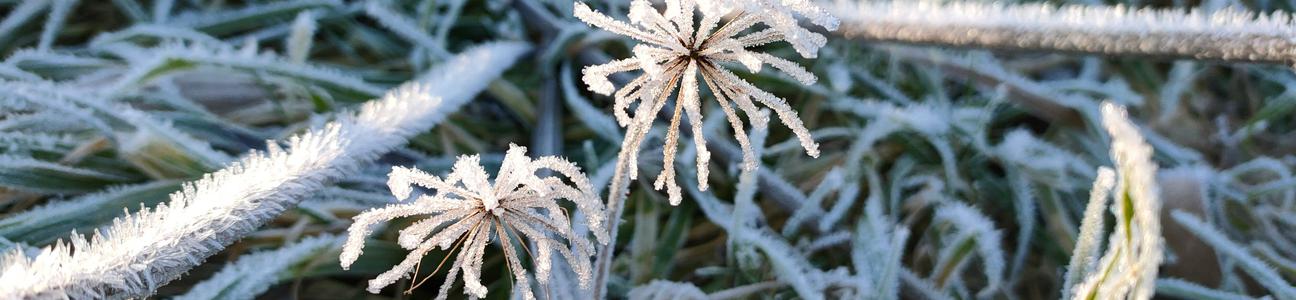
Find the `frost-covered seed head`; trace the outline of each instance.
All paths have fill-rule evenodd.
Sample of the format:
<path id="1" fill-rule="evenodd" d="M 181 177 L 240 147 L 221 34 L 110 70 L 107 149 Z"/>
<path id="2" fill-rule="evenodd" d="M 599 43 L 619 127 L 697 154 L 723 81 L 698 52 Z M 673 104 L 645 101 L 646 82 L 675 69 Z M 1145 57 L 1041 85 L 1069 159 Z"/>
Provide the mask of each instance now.
<path id="1" fill-rule="evenodd" d="M 710 88 L 725 114 L 744 153 L 746 169 L 755 169 L 753 150 L 733 105 L 754 119 L 758 114 L 756 102 L 773 109 L 780 120 L 792 130 L 809 155 L 818 157 L 818 146 L 787 101 L 760 89 L 722 67 L 721 62 L 740 63 L 755 74 L 765 63 L 807 85 L 815 84 L 817 77 L 794 62 L 764 53 L 752 52 L 748 48 L 786 40 L 804 57 L 813 58 L 826 41 L 824 37 L 799 26 L 794 15 L 804 15 L 816 24 L 834 31 L 838 20 L 806 0 L 774 0 L 716 1 L 667 0 L 664 13 L 656 11 L 648 0 L 633 0 L 631 4 L 628 24 L 597 12 L 580 2 L 574 3 L 574 13 L 577 18 L 596 27 L 643 42 L 633 47 L 633 57 L 584 68 L 582 77 L 591 92 L 615 96 L 614 113 L 621 126 L 628 128 L 627 137 L 629 147 L 637 149 L 653 123 L 656 114 L 664 108 L 670 95 L 679 87 L 678 96 L 667 133 L 662 173 L 654 185 L 659 190 L 666 186 L 671 204 L 678 204 L 681 197 L 675 178 L 674 160 L 682 115 L 687 113 L 697 148 L 699 190 L 706 190 L 706 169 L 710 154 L 702 137 L 698 73 Z M 640 69 L 645 73 L 617 90 L 609 79 L 608 75 Z M 743 34 L 758 23 L 765 24 L 768 28 Z M 639 105 L 632 116 L 625 111 L 636 101 Z M 695 10 L 702 11 L 701 21 L 695 24 Z M 721 25 L 722 18 L 733 15 L 731 19 Z"/>
<path id="2" fill-rule="evenodd" d="M 458 252 L 437 299 L 444 299 L 457 274 L 463 272 L 465 294 L 477 297 L 486 297 L 487 289 L 480 281 L 484 250 L 493 238 L 498 239 L 523 297 L 533 300 L 528 277 L 522 267 L 520 254 L 510 240 L 523 238 L 535 242 L 537 252 L 532 259 L 538 281 L 547 282 L 551 268 L 551 254 L 556 251 L 572 266 L 582 287 L 588 287 L 592 276 L 590 259 L 595 249 L 585 235 L 573 232 L 570 217 L 557 201 L 562 198 L 572 202 L 583 215 L 585 223 L 600 243 L 607 243 L 607 230 L 603 229 L 604 208 L 593 186 L 576 165 L 563 159 L 549 156 L 532 160 L 524 154 L 526 149 L 512 144 L 495 179 L 491 182 L 477 155 L 461 156 L 449 174 L 442 178 L 416 169 L 394 167 L 387 182 L 398 201 L 406 201 L 415 185 L 434 191 L 403 203 L 370 210 L 356 216 L 340 258 L 342 268 L 347 268 L 358 259 L 372 225 L 399 217 L 421 216 L 425 218 L 400 231 L 399 245 L 412 251 L 401 263 L 369 282 L 368 290 L 374 293 L 410 274 L 425 254 L 434 248 L 448 249 Z M 566 181 L 556 176 L 537 176 L 539 171 L 548 171 L 566 177 Z"/>

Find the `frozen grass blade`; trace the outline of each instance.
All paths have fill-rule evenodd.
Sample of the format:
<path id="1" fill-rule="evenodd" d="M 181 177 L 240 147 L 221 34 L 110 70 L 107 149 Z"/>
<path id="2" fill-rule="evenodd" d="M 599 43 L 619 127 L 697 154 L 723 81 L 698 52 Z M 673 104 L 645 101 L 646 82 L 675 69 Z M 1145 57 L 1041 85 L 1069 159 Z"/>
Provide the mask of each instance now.
<path id="1" fill-rule="evenodd" d="M 202 13 L 196 12 L 189 12 L 177 15 L 173 18 L 169 18 L 167 24 L 190 28 L 216 35 L 221 35 L 259 26 L 264 18 L 291 17 L 302 11 L 317 8 L 336 7 L 341 5 L 339 0 L 292 0 L 288 1 L 249 5 L 241 8 L 223 11 Z M 155 14 L 166 13 L 159 10 L 155 10 Z M 170 2 L 170 0 L 158 1 L 161 2 Z"/>
<path id="2" fill-rule="evenodd" d="M 172 9 L 174 6 L 174 0 L 159 0 L 153 2 L 152 11 L 153 14 L 152 21 L 156 23 L 163 23 L 167 22 L 171 14 Z"/>
<path id="3" fill-rule="evenodd" d="M 19 5 L 13 8 L 0 22 L 0 42 L 8 44 L 12 39 L 8 37 L 12 32 L 36 16 L 36 14 L 45 8 L 50 3 L 47 1 L 22 1 Z"/>
<path id="4" fill-rule="evenodd" d="M 293 63 L 272 54 L 240 53 L 230 48 L 212 48 L 202 45 L 176 45 L 172 44 L 145 50 L 136 49 L 125 51 L 130 68 L 113 86 L 108 88 L 110 94 L 132 91 L 165 74 L 180 70 L 190 69 L 199 66 L 213 66 L 257 73 L 261 72 L 305 81 L 336 91 L 336 95 L 346 96 L 348 98 L 365 99 L 382 95 L 383 89 L 348 74 L 344 74 L 339 71 L 314 65 Z"/>
<path id="5" fill-rule="evenodd" d="M 1195 283 L 1180 279 L 1172 278 L 1163 278 L 1156 281 L 1157 295 L 1177 297 L 1185 299 L 1207 299 L 1230 300 L 1246 300 L 1257 299 L 1245 295 L 1216 290 L 1205 287 Z"/>
<path id="6" fill-rule="evenodd" d="M 974 252 L 981 257 L 987 284 L 977 293 L 977 297 L 986 298 L 999 291 L 1005 268 L 1005 254 L 1001 248 L 1002 234 L 995 226 L 991 220 L 986 217 L 975 208 L 959 202 L 948 202 L 936 209 L 934 220 L 950 224 L 954 229 L 953 243 L 941 251 L 931 278 L 938 287 L 948 287 L 953 278 L 967 266 L 970 254 Z"/>
<path id="7" fill-rule="evenodd" d="M 0 236 L 10 240 L 28 243 L 34 245 L 43 245 L 64 237 L 70 232 L 75 230 L 82 231 L 93 230 L 127 211 L 139 210 L 141 206 L 152 206 L 167 199 L 167 195 L 180 189 L 180 183 L 172 180 L 161 180 L 149 183 L 109 188 L 105 191 L 51 203 L 0 219 Z"/>
<path id="8" fill-rule="evenodd" d="M 290 61 L 296 63 L 304 63 L 311 50 L 313 36 L 317 28 L 316 20 L 314 14 L 309 11 L 305 11 L 298 14 L 292 25 L 292 29 L 285 43 Z"/>
<path id="9" fill-rule="evenodd" d="M 184 41 L 212 46 L 223 44 L 220 40 L 201 32 L 187 28 L 153 24 L 139 24 L 116 31 L 102 33 L 95 36 L 89 43 L 89 47 L 99 49 L 106 48 L 105 46 L 120 42 L 125 42 L 138 38 L 147 37 L 162 40 L 173 40 Z"/>
<path id="10" fill-rule="evenodd" d="M 53 44 L 69 13 L 80 0 L 52 0 L 52 5 L 50 13 L 48 14 L 38 42 L 37 51 L 48 51 Z"/>
<path id="11" fill-rule="evenodd" d="M 304 239 L 277 249 L 261 251 L 240 256 L 238 260 L 228 264 L 211 277 L 195 285 L 187 293 L 172 299 L 181 300 L 228 299 L 254 299 L 275 284 L 286 278 L 291 278 L 291 269 L 309 262 L 320 254 L 340 244 L 342 238 L 329 235 L 324 235 Z"/>
<path id="12" fill-rule="evenodd" d="M 1171 213 L 1172 218 L 1191 232 L 1197 237 L 1223 255 L 1235 259 L 1239 267 L 1253 278 L 1262 286 L 1269 290 L 1278 299 L 1296 299 L 1296 287 L 1289 283 L 1269 265 L 1253 255 L 1242 246 L 1230 240 L 1226 235 L 1202 221 L 1192 214 L 1177 210 Z"/>
<path id="13" fill-rule="evenodd" d="M 1090 194 L 1090 198 L 1084 212 L 1075 248 L 1072 252 L 1064 281 L 1062 295 L 1072 295 L 1071 289 L 1083 280 L 1088 277 L 1095 263 L 1102 243 L 1101 236 L 1104 226 L 1103 212 L 1107 207 L 1107 203 L 1111 190 L 1115 184 L 1115 171 L 1104 166 L 1099 168 Z"/>
<path id="14" fill-rule="evenodd" d="M 571 76 L 571 65 L 563 65 L 560 75 L 562 88 L 564 97 L 564 102 L 570 110 L 574 111 L 572 115 L 583 123 L 601 138 L 607 141 L 615 143 L 621 142 L 622 136 L 616 122 L 601 111 L 590 104 L 588 99 L 581 96 Z"/>
<path id="15" fill-rule="evenodd" d="M 94 191 L 110 185 L 126 183 L 140 179 L 136 175 L 107 173 L 103 171 L 70 166 L 24 157 L 4 155 L 0 155 L 0 187 L 28 192 L 50 194 L 76 194 Z"/>
<path id="16" fill-rule="evenodd" d="M 384 27 L 401 37 L 429 51 L 433 54 L 439 56 L 444 56 L 448 55 L 445 45 L 436 41 L 428 32 L 417 25 L 417 22 L 394 10 L 382 2 L 373 0 L 366 2 L 365 13 L 377 21 Z"/>

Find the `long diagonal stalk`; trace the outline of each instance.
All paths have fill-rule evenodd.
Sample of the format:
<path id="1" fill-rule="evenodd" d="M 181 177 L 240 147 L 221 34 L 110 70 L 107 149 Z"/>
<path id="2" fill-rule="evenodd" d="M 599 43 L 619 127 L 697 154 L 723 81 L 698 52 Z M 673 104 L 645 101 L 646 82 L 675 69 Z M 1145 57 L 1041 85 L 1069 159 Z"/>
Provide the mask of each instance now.
<path id="1" fill-rule="evenodd" d="M 839 11 L 843 20 L 841 33 L 848 38 L 869 41 L 991 49 L 1081 53 L 1090 54 L 1259 63 L 1296 64 L 1296 32 L 1291 15 L 1279 11 L 1268 15 L 1230 9 L 1216 11 L 1139 9 L 1125 6 L 1099 6 L 1036 4 L 1009 4 L 963 1 L 953 2 L 921 0 L 917 1 L 857 1 L 840 2 L 835 11 Z"/>

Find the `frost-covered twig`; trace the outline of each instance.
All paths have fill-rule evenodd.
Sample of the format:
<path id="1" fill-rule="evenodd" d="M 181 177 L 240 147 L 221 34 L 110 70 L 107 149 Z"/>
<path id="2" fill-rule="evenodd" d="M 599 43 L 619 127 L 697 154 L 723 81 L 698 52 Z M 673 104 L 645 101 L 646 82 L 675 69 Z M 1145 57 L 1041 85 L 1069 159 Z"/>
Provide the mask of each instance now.
<path id="1" fill-rule="evenodd" d="M 1014 50 L 1030 50 L 1089 53 L 1108 55 L 1126 55 L 1230 61 L 1291 64 L 1296 62 L 1296 31 L 1291 15 L 1283 12 L 1265 14 L 1229 9 L 1215 11 L 1138 9 L 1125 6 L 1097 6 L 1038 4 L 1009 4 L 974 1 L 957 1 L 951 2 L 931 0 L 902 1 L 839 1 L 835 11 L 843 12 L 842 33 L 849 38 L 873 41 Z"/>
<path id="2" fill-rule="evenodd" d="M 268 153 L 250 155 L 240 162 L 188 185 L 183 192 L 173 194 L 171 202 L 118 220 L 103 232 L 89 239 L 77 234 L 67 243 L 59 243 L 30 259 L 18 253 L 7 254 L 2 264 L 4 273 L 0 275 L 0 298 L 71 297 L 95 297 L 122 298 L 148 296 L 159 286 L 173 280 L 225 246 L 237 240 L 331 181 L 338 179 L 360 165 L 401 144 L 409 137 L 433 126 L 484 88 L 529 47 L 518 43 L 497 43 L 467 51 L 421 80 L 427 84 L 413 83 L 394 90 L 382 98 L 365 104 L 355 113 L 342 114 L 333 123 L 292 138 L 286 151 L 272 143 Z"/>

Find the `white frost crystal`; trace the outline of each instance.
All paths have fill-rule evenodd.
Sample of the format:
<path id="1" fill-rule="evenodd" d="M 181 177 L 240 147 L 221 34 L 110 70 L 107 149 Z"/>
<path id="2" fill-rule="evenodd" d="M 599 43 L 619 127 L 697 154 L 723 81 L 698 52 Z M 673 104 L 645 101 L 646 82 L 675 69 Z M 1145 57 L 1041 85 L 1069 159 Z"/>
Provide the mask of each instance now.
<path id="1" fill-rule="evenodd" d="M 437 299 L 444 299 L 459 272 L 463 272 L 465 294 L 480 298 L 486 296 L 487 289 L 480 280 L 485 248 L 493 238 L 498 240 L 517 283 L 517 287 L 525 299 L 536 299 L 530 290 L 529 278 L 522 267 L 522 262 L 513 240 L 525 246 L 524 237 L 534 243 L 534 248 L 525 249 L 535 263 L 535 277 L 541 284 L 549 280 L 552 253 L 556 250 L 578 275 L 581 288 L 588 288 L 592 277 L 590 258 L 595 250 L 585 235 L 574 233 L 567 211 L 558 205 L 557 199 L 567 199 L 583 214 L 585 223 L 600 243 L 607 243 L 608 238 L 603 225 L 604 208 L 592 184 L 576 165 L 563 159 L 550 156 L 532 159 L 525 155 L 525 149 L 512 144 L 493 183 L 489 179 L 477 155 L 460 157 L 449 174 L 442 178 L 414 169 L 394 167 L 387 181 L 393 194 L 401 203 L 370 210 L 356 216 L 340 257 L 342 268 L 347 268 L 358 259 L 371 228 L 374 224 L 397 218 L 421 215 L 425 218 L 400 231 L 398 242 L 402 247 L 413 251 L 401 263 L 369 282 L 368 290 L 374 293 L 410 274 L 426 253 L 435 248 L 459 251 L 441 288 Z M 436 192 L 407 200 L 413 191 L 413 184 Z M 535 175 L 542 170 L 565 176 L 570 184 L 558 177 Z"/>

